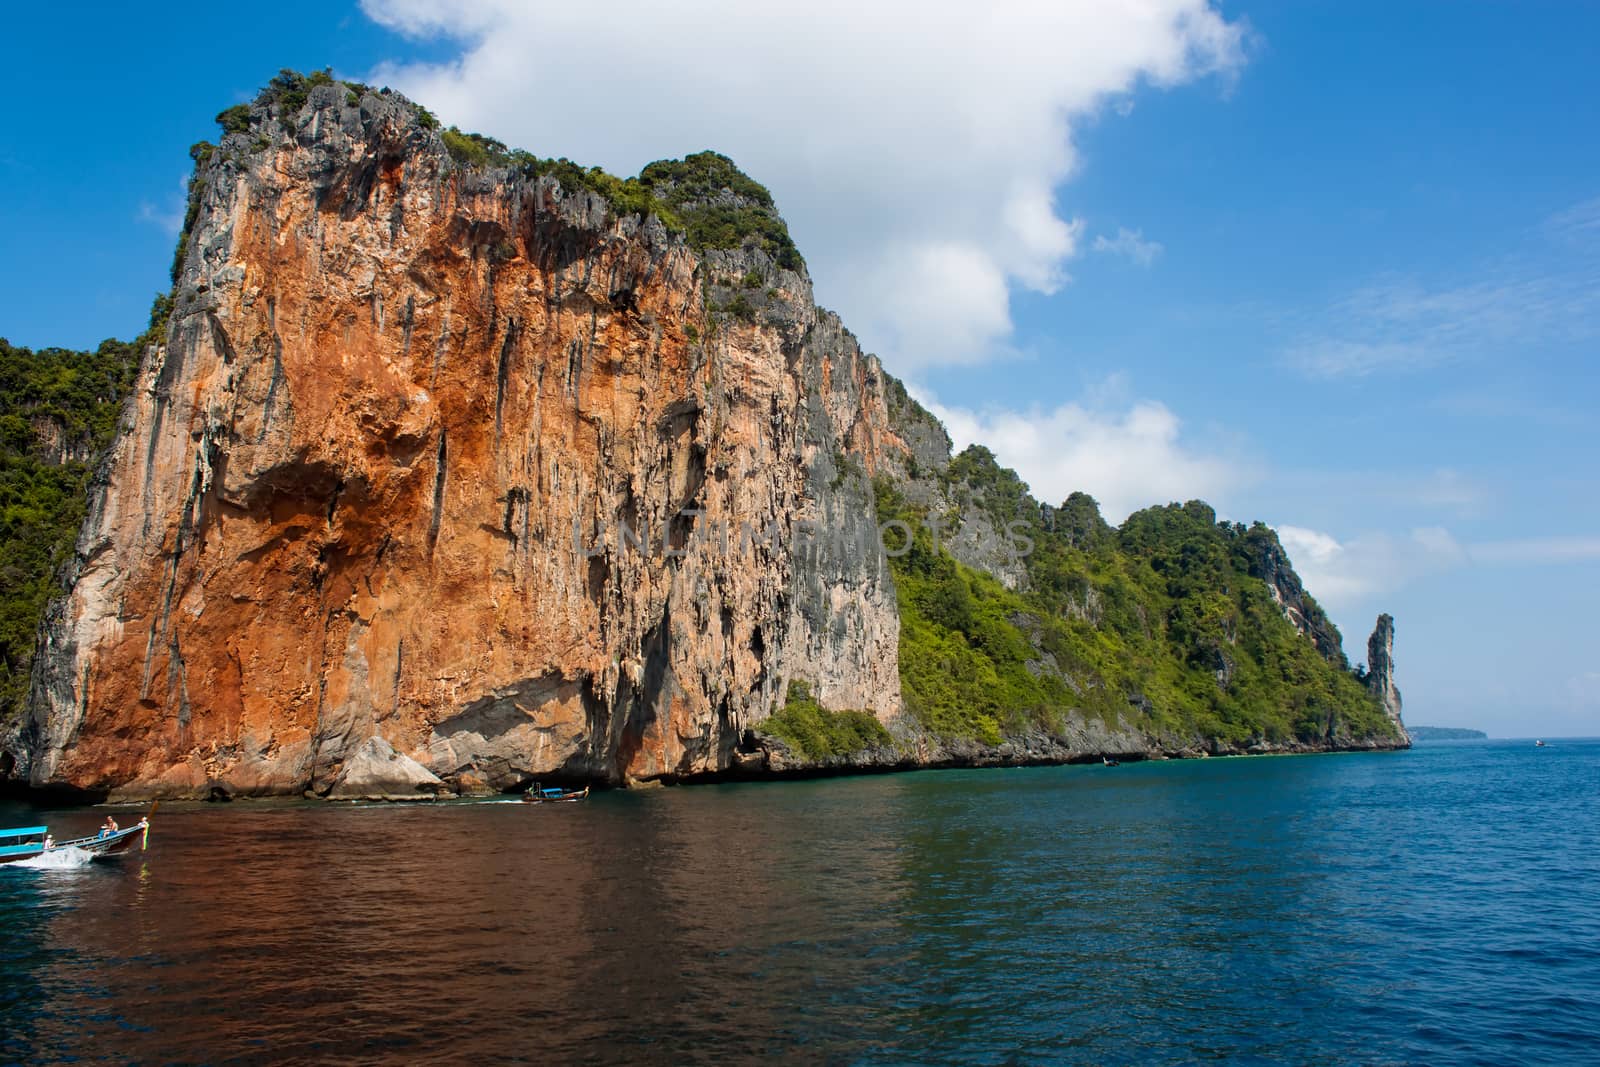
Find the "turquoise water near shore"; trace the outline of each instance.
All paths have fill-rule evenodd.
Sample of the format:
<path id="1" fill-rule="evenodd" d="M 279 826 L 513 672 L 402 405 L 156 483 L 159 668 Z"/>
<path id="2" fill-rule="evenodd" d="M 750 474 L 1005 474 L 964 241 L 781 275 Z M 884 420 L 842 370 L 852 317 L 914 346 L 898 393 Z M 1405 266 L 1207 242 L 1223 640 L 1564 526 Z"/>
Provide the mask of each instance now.
<path id="1" fill-rule="evenodd" d="M 1440 743 L 1405 752 L 908 774 L 601 794 L 580 805 L 453 803 L 426 806 L 266 804 L 161 808 L 148 852 L 72 870 L 0 870 L 0 1060 L 268 1061 L 487 1060 L 722 1063 L 779 1055 L 830 1063 L 1316 1063 L 1593 1062 L 1600 1012 L 1600 741 Z M 102 811 L 43 812 L 58 836 L 99 823 Z M 12 805 L 0 809 L 4 825 L 30 823 L 42 814 Z"/>

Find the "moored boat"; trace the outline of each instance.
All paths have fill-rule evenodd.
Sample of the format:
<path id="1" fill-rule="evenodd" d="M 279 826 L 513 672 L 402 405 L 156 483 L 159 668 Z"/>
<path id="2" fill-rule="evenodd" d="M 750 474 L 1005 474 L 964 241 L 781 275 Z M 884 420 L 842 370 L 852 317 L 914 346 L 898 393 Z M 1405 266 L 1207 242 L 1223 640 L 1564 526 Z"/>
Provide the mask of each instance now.
<path id="1" fill-rule="evenodd" d="M 546 803 L 553 802 L 574 802 L 584 800 L 589 794 L 589 786 L 585 786 L 580 790 L 567 790 L 557 787 L 547 787 L 541 788 L 537 783 L 523 794 L 522 799 L 526 802 Z"/>

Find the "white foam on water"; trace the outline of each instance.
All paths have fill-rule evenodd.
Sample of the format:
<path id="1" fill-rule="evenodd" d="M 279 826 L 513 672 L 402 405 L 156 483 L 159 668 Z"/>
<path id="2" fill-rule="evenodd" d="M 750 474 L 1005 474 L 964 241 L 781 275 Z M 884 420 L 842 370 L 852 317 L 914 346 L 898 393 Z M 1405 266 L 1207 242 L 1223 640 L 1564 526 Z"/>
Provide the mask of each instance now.
<path id="1" fill-rule="evenodd" d="M 77 869 L 90 865 L 94 858 L 92 854 L 82 849 L 74 847 L 60 847 L 31 858 L 3 865 L 9 867 L 52 870 Z"/>

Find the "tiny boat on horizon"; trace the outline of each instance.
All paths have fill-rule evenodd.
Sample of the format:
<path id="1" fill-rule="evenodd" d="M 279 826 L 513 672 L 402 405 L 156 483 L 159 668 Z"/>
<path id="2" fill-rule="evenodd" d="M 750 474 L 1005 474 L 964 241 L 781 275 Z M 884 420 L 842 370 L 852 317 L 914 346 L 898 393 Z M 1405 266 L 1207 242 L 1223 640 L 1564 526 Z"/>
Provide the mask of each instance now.
<path id="1" fill-rule="evenodd" d="M 565 790 L 559 787 L 548 787 L 542 788 L 536 784 L 522 795 L 522 800 L 526 802 L 542 803 L 559 802 L 574 802 L 586 799 L 589 794 L 589 786 L 585 786 L 580 790 Z"/>
<path id="2" fill-rule="evenodd" d="M 0 864 L 32 859 L 50 852 L 71 848 L 78 849 L 94 857 L 115 856 L 131 851 L 137 838 L 142 851 L 147 848 L 149 823 L 147 818 L 125 829 L 112 830 L 102 829 L 97 835 L 58 842 L 53 840 L 46 826 L 24 827 L 0 830 Z"/>
<path id="3" fill-rule="evenodd" d="M 1535 743 L 1536 747 L 1547 747 L 1546 743 L 1542 740 L 1536 740 Z"/>

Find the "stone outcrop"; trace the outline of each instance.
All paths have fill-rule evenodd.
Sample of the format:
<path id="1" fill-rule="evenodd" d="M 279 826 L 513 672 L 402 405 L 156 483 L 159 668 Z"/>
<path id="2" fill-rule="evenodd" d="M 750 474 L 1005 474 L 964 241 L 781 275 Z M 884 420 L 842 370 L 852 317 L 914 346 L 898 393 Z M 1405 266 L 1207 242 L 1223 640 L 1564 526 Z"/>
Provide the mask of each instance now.
<path id="1" fill-rule="evenodd" d="M 1247 533 L 1252 549 L 1250 574 L 1263 580 L 1283 613 L 1301 634 L 1309 638 L 1327 660 L 1347 667 L 1348 661 L 1342 649 L 1342 638 L 1337 628 L 1322 609 L 1310 598 L 1293 568 L 1275 531 L 1263 525 L 1258 524 Z"/>
<path id="2" fill-rule="evenodd" d="M 50 463 L 58 466 L 73 462 L 88 462 L 94 458 L 93 444 L 85 434 L 71 434 L 60 416 L 51 414 L 34 414 L 28 420 L 29 430 L 38 453 Z"/>
<path id="3" fill-rule="evenodd" d="M 381 737 L 374 735 L 357 747 L 344 762 L 326 795 L 333 799 L 424 799 L 451 791 L 445 783 L 414 760 L 398 752 Z"/>
<path id="4" fill-rule="evenodd" d="M 1402 705 L 1401 694 L 1394 681 L 1394 619 L 1386 613 L 1378 616 L 1375 628 L 1368 641 L 1368 670 L 1366 682 L 1369 691 L 1379 702 L 1389 719 L 1399 730 L 1402 737 L 1408 737 L 1402 719 Z"/>

